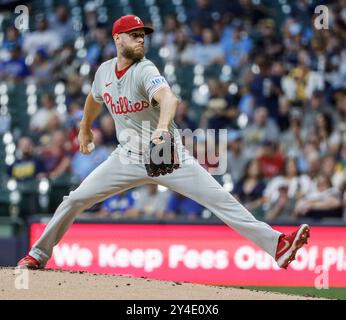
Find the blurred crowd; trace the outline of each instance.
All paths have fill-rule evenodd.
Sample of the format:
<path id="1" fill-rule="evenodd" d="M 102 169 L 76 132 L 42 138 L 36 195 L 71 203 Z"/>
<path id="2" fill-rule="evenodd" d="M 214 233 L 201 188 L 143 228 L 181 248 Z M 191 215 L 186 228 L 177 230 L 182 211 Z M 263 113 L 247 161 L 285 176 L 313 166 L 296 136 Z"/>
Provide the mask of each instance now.
<path id="1" fill-rule="evenodd" d="M 222 184 L 227 177 L 229 191 L 256 216 L 269 222 L 277 220 L 293 222 L 299 219 L 346 218 L 346 0 L 324 1 L 329 10 L 327 29 L 316 29 L 315 23 L 318 15 L 313 12 L 319 2 L 306 0 L 292 2 L 289 13 L 282 19 L 277 19 L 279 9 L 250 0 L 224 1 L 196 0 L 186 11 L 186 21 L 180 21 L 174 13 L 163 16 L 163 26 L 146 40 L 148 56 L 158 52 L 163 65 L 173 65 L 177 71 L 191 65 L 205 68 L 222 67 L 230 77 L 210 77 L 194 89 L 202 94 L 198 97 L 182 97 L 175 120 L 181 129 L 227 129 L 227 173 L 218 178 Z M 97 6 L 89 0 L 83 8 L 84 23 L 78 31 L 72 22 L 68 6 L 58 5 L 51 15 L 39 14 L 35 16 L 35 28 L 22 34 L 11 24 L 5 31 L 0 52 L 0 81 L 15 84 L 21 82 L 34 83 L 38 86 L 61 81 L 66 85 L 66 111 L 58 110 L 54 93 L 46 92 L 40 96 L 38 109 L 29 117 L 29 133 L 18 138 L 15 162 L 7 166 L 7 174 L 19 182 L 44 177 L 53 180 L 65 175 L 73 176 L 80 181 L 106 159 L 117 143 L 113 119 L 104 111 L 93 127 L 96 149 L 88 156 L 80 154 L 77 138 L 79 123 L 83 114 L 83 104 L 95 72 L 102 62 L 117 55 L 110 29 L 98 21 Z M 112 197 L 91 209 L 85 216 L 117 218 L 173 219 L 179 215 L 192 219 L 210 216 L 206 209 L 193 201 L 159 186 L 148 185 Z"/>

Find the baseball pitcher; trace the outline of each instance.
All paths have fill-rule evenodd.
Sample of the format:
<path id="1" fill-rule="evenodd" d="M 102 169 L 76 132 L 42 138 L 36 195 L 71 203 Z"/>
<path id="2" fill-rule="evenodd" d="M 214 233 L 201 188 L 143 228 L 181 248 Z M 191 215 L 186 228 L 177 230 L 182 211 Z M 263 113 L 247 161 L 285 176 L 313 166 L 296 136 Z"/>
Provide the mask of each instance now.
<path id="1" fill-rule="evenodd" d="M 65 197 L 39 239 L 33 246 L 28 255 L 18 262 L 18 267 L 24 267 L 33 269 L 44 268 L 47 262 L 51 258 L 53 247 L 58 243 L 80 212 L 113 195 L 141 185 L 150 183 L 162 185 L 194 200 L 210 210 L 229 226 L 245 237 L 251 240 L 275 259 L 280 267 L 285 268 L 295 259 L 296 251 L 306 244 L 309 236 L 309 226 L 304 224 L 293 233 L 289 235 L 282 234 L 263 222 L 259 221 L 213 178 L 185 149 L 173 120 L 178 102 L 169 85 L 153 63 L 144 57 L 144 47 L 145 35 L 154 31 L 151 27 L 145 26 L 139 17 L 132 15 L 126 15 L 115 21 L 113 25 L 112 34 L 117 50 L 117 57 L 102 63 L 96 72 L 91 91 L 86 99 L 83 118 L 81 122 L 79 135 L 80 151 L 84 154 L 90 153 L 93 139 L 92 124 L 99 114 L 104 103 L 114 120 L 119 144 L 106 161 L 99 166 L 82 182 L 78 188 Z"/>

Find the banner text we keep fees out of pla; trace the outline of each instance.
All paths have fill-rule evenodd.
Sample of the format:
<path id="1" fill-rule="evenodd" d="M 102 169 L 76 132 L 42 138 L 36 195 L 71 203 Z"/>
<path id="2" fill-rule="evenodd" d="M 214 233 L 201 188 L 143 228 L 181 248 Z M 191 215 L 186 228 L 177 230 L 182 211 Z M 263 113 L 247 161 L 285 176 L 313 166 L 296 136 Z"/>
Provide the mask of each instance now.
<path id="1" fill-rule="evenodd" d="M 320 271 L 324 270 L 328 272 L 330 286 L 346 286 L 346 227 L 312 227 L 309 245 L 298 251 L 297 260 L 292 263 L 287 271 L 278 268 L 274 259 L 247 239 L 241 236 L 226 226 L 176 225 L 105 224 L 76 224 L 72 226 L 63 239 L 54 249 L 53 256 L 46 267 L 71 270 L 81 270 L 96 273 L 123 274 L 139 277 L 146 277 L 164 280 L 183 281 L 208 284 L 233 285 L 312 286 Z M 35 241 L 44 230 L 44 224 L 32 224 L 31 229 L 31 244 Z M 292 231 L 295 227 L 284 227 L 278 226 L 274 229 L 287 233 Z"/>

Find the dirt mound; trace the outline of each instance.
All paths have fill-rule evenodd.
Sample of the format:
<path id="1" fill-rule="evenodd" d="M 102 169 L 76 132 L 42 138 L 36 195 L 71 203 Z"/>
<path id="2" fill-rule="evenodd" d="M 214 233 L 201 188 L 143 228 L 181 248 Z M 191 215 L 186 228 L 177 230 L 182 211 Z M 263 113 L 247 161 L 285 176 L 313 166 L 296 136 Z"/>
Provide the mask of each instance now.
<path id="1" fill-rule="evenodd" d="M 105 275 L 80 272 L 74 272 L 50 270 L 25 271 L 8 268 L 0 268 L 0 300 L 13 299 L 69 299 L 76 300 L 80 299 L 143 300 L 245 300 L 265 300 L 269 299 L 280 300 L 299 300 L 312 299 L 305 297 L 269 292 L 255 291 L 225 287 L 203 285 L 154 280 L 142 278 L 134 278 L 116 275 Z"/>

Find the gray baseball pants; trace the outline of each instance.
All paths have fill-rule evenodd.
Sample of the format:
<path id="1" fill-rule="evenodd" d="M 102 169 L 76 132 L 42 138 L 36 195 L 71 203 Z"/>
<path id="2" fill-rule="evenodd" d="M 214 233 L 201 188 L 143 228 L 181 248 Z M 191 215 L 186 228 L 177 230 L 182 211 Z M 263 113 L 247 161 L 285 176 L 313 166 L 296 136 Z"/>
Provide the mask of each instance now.
<path id="1" fill-rule="evenodd" d="M 271 228 L 268 224 L 259 221 L 229 193 L 191 156 L 186 152 L 184 153 L 185 159 L 181 161 L 181 167 L 170 174 L 152 178 L 147 176 L 144 164 L 138 162 L 139 156 L 125 152 L 120 146 L 114 150 L 110 156 L 87 177 L 83 180 L 79 187 L 64 198 L 39 239 L 33 246 L 29 254 L 40 262 L 43 267 L 52 255 L 53 247 L 58 243 L 74 221 L 77 215 L 83 211 L 113 195 L 144 184 L 155 183 L 165 186 L 172 190 L 192 199 L 207 208 L 233 229 L 256 244 L 274 258 L 278 240 L 281 233 Z"/>

